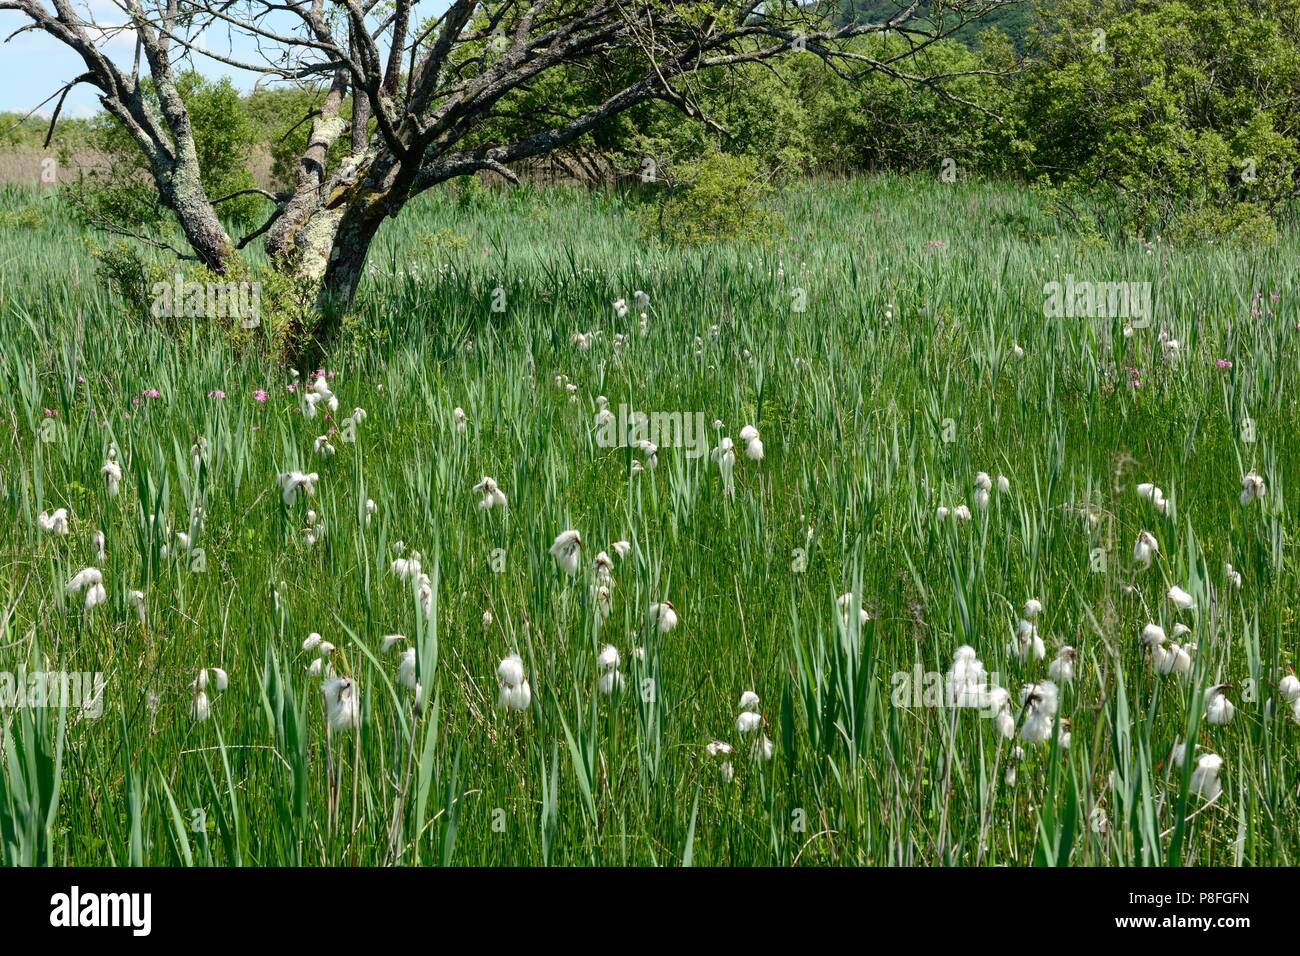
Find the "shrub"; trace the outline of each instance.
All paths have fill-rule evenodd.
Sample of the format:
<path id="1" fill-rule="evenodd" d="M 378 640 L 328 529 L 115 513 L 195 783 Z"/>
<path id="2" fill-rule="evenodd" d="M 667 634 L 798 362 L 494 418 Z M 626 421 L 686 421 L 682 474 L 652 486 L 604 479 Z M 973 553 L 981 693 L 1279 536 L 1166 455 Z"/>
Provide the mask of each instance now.
<path id="1" fill-rule="evenodd" d="M 761 177 L 757 162 L 749 158 L 714 152 L 700 159 L 679 166 L 661 192 L 658 202 L 643 207 L 639 212 L 643 231 L 669 243 L 687 245 L 738 239 L 769 240 L 780 227 L 779 217 L 759 205 L 769 189 Z"/>

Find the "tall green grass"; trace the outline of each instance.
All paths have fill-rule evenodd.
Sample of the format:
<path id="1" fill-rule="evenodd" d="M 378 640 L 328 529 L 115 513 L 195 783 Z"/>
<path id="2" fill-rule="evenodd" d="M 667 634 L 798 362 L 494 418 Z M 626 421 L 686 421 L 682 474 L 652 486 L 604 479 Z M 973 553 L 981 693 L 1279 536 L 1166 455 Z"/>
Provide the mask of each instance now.
<path id="1" fill-rule="evenodd" d="M 12 708 L 0 712 L 0 858 L 11 864 L 329 865 L 686 864 L 1294 864 L 1300 849 L 1300 725 L 1264 707 L 1297 652 L 1298 567 L 1289 478 L 1297 469 L 1297 233 L 1266 249 L 1087 243 L 1058 229 L 1030 193 L 1006 185 L 881 178 L 793 186 L 776 200 L 786 228 L 774 244 L 666 250 L 641 237 L 620 196 L 538 188 L 431 196 L 385 227 L 372 256 L 348 348 L 329 362 L 340 407 L 332 422 L 306 418 L 286 372 L 261 355 L 236 352 L 199 319 L 169 329 L 132 320 L 95 277 L 91 236 L 70 225 L 55 198 L 9 192 L 0 206 L 42 209 L 42 227 L 0 235 L 0 493 L 0 667 L 105 673 L 104 713 Z M 895 704 L 896 672 L 944 671 L 965 642 L 1011 691 L 1041 678 L 1060 644 L 1078 648 L 1077 681 L 1061 695 L 1073 745 L 1014 748 L 974 712 Z M 765 460 L 737 460 L 735 497 L 725 497 L 717 465 L 664 447 L 656 471 L 630 475 L 634 453 L 594 441 L 595 396 L 647 410 L 701 412 L 734 439 L 746 423 L 762 430 Z M 1044 319 L 1043 284 L 1065 278 L 1153 283 L 1157 324 L 1125 337 L 1122 320 Z M 1171 584 L 1196 596 L 1194 679 L 1155 676 L 1138 636 L 1149 619 L 1172 629 Z M 337 646 L 333 664 L 361 688 L 360 732 L 329 732 L 302 640 L 313 630 Z M 1222 796 L 1206 808 L 1168 756 L 1187 737 L 1225 759 Z M 1005 647 L 1026 598 L 1042 599 L 1047 661 L 1020 664 Z M 95 530 L 106 535 L 108 603 L 87 613 L 62 584 L 94 559 Z M 410 589 L 387 572 L 398 540 L 420 551 L 436 593 L 428 625 Z M 513 650 L 525 659 L 534 700 L 524 714 L 496 710 L 496 664 Z M 936 507 L 970 502 L 976 471 L 1007 475 L 1012 488 L 969 524 L 936 521 Z M 756 691 L 775 756 L 754 763 L 734 726 L 742 690 Z M 601 624 L 592 601 L 590 558 L 625 538 L 634 552 L 615 564 L 611 615 Z M 417 713 L 380 638 L 399 631 L 417 645 L 424 707 Z M 191 681 L 214 665 L 231 674 L 206 723 L 190 719 Z M 1224 728 L 1200 721 L 1201 690 L 1231 679 L 1238 717 Z M 587 545 L 577 580 L 560 573 L 546 548 L 571 526 Z M 369 416 L 331 458 L 313 455 L 313 441 L 359 405 Z M 595 693 L 603 644 L 620 649 L 627 690 L 613 699 Z M 292 468 L 320 472 L 316 495 L 284 506 L 275 476 Z M 470 488 L 491 474 L 511 498 L 509 511 L 480 512 Z M 639 288 L 651 296 L 646 335 L 611 305 Z M 1132 569 L 1132 542 L 1144 527 L 1157 534 L 1161 552 L 1150 571 Z M 872 616 L 864 626 L 841 626 L 835 598 L 851 590 Z M 1269 480 L 1266 500 L 1239 506 L 1240 477 L 1253 466 Z M 667 635 L 647 625 L 647 606 L 668 598 L 682 621 Z M 112 444 L 124 469 L 121 495 L 110 498 L 99 471 Z M 36 515 L 63 506 L 72 514 L 66 538 L 38 532 Z M 165 538 L 167 519 L 207 555 L 203 572 Z M 731 783 L 704 749 L 715 738 L 735 745 Z M 1142 480 L 1160 484 L 1172 505 L 1160 516 L 1134 490 Z M 301 534 L 310 507 L 326 528 L 314 547 Z M 1183 344 L 1176 363 L 1162 357 L 1160 327 Z M 1225 560 L 1244 576 L 1240 591 L 1225 585 Z M 127 595 L 146 592 L 143 623 Z M 600 330 L 587 351 L 570 340 Z"/>

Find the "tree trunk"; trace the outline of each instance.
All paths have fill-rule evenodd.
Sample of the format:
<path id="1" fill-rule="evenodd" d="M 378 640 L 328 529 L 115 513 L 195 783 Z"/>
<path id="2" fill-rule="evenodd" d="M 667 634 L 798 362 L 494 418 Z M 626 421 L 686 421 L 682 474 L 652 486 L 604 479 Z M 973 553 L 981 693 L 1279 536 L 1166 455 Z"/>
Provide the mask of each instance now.
<path id="1" fill-rule="evenodd" d="M 355 203 L 344 208 L 318 210 L 298 234 L 296 244 L 295 275 L 316 284 L 317 292 L 314 325 L 301 330 L 301 338 L 293 347 L 292 361 L 302 371 L 310 371 L 319 366 L 326 347 L 335 339 L 352 304 L 363 274 L 370 246 L 384 218 L 373 206 Z"/>
<path id="2" fill-rule="evenodd" d="M 224 274 L 229 267 L 234 251 L 229 238 L 214 209 L 207 199 L 195 163 L 192 170 L 178 164 L 166 177 L 162 195 L 168 206 L 175 212 L 187 240 L 203 265 L 219 274 Z"/>
<path id="3" fill-rule="evenodd" d="M 335 338 L 360 284 L 371 243 L 385 219 L 397 215 L 408 197 L 414 173 L 386 150 L 377 148 L 352 156 L 326 186 L 315 209 L 293 236 L 293 256 L 280 267 L 289 267 L 297 277 L 317 285 L 316 317 L 314 327 L 303 331 L 294 356 L 300 368 L 306 363 L 317 363 L 326 345 Z"/>
<path id="4" fill-rule="evenodd" d="M 295 192 L 288 201 L 284 211 L 268 232 L 265 249 L 273 260 L 290 268 L 298 255 L 298 234 L 320 210 L 323 198 L 325 161 L 328 149 L 346 127 L 342 118 L 332 117 L 313 123 L 309 146 L 301 162 Z"/>
<path id="5" fill-rule="evenodd" d="M 363 273 L 370 246 L 383 220 L 383 216 L 376 216 L 353 206 L 347 210 L 339 222 L 327 260 L 319 294 L 318 305 L 322 318 L 317 328 L 317 336 L 326 340 L 332 337 L 342 316 L 352 304 Z"/>

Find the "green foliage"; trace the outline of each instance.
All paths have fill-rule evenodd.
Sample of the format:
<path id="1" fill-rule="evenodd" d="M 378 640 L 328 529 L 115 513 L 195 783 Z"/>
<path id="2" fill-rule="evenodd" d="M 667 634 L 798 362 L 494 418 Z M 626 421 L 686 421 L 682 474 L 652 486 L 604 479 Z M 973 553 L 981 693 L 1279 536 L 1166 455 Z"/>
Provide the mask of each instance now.
<path id="1" fill-rule="evenodd" d="M 1019 49 L 1023 49 L 1034 22 L 1033 8 L 1029 2 L 1011 4 L 994 9 L 986 15 L 954 32 L 953 38 L 967 45 L 978 46 L 989 32 L 997 32 L 1005 36 Z M 839 24 L 860 23 L 881 23 L 895 16 L 909 5 L 898 0 L 838 0 L 835 4 L 834 21 Z M 919 16 L 927 18 L 927 22 L 933 22 L 938 4 L 924 0 L 918 6 Z"/>
<path id="2" fill-rule="evenodd" d="M 1203 206 L 1193 211 L 1180 213 L 1171 221 L 1168 238 L 1175 242 L 1212 242 L 1223 239 L 1246 245 L 1266 244 L 1277 241 L 1279 233 L 1276 223 L 1264 208 L 1252 202 L 1238 202 L 1225 207 Z"/>
<path id="3" fill-rule="evenodd" d="M 1294 132 L 1300 128 L 1300 101 L 1293 95 L 1300 83 L 1300 6 L 1293 0 L 1264 0 L 1246 5 L 1232 0 L 1210 0 L 1195 4 L 1162 0 L 1064 0 L 1044 6 L 1044 27 L 1036 42 L 1037 54 L 1017 97 L 1015 144 L 1031 173 L 1078 190 L 1114 192 L 1126 210 L 1128 222 L 1140 234 L 1171 228 L 1184 235 L 1258 236 L 1257 220 L 1293 196 L 1300 178 L 1300 153 Z"/>
<path id="4" fill-rule="evenodd" d="M 137 246 L 122 239 L 108 246 L 96 248 L 93 253 L 98 277 L 120 300 L 134 320 L 142 322 L 147 321 L 151 313 L 152 289 L 155 283 L 170 279 L 163 267 L 156 261 L 146 257 Z"/>
<path id="5" fill-rule="evenodd" d="M 25 206 L 27 207 L 11 210 L 0 210 L 0 228 L 29 231 L 41 228 L 45 225 L 46 220 L 40 209 L 34 206 Z"/>
<path id="6" fill-rule="evenodd" d="M 204 187 L 213 202 L 228 195 L 257 185 L 248 167 L 252 147 L 256 139 L 254 128 L 241 104 L 240 95 L 228 79 L 209 80 L 192 71 L 181 75 L 177 82 L 178 90 L 190 114 Z M 256 195 L 245 195 L 217 205 L 218 213 L 224 218 L 244 227 L 256 223 L 264 201 Z"/>
<path id="7" fill-rule="evenodd" d="M 1000 172 L 1007 166 L 997 124 L 989 115 L 965 104 L 973 102 L 995 113 L 1004 109 L 1009 96 L 1003 80 L 987 76 L 963 77 L 943 85 L 948 95 L 880 73 L 868 73 L 853 82 L 833 76 L 815 56 L 805 53 L 792 62 L 799 78 L 800 99 L 807 107 L 815 169 L 842 172 L 867 171 L 931 171 L 937 174 L 944 159 L 952 159 L 963 176 L 978 172 Z M 908 61 L 907 71 L 924 76 L 1009 67 L 1011 54 L 1000 34 L 987 34 L 980 52 L 973 52 L 954 42 L 938 42 Z M 901 57 L 909 44 L 900 37 L 869 36 L 852 41 L 851 50 L 879 61 Z"/>
<path id="8" fill-rule="evenodd" d="M 663 189 L 657 201 L 643 207 L 640 214 L 643 230 L 669 244 L 692 245 L 729 240 L 768 240 L 779 227 L 779 218 L 772 211 L 762 207 L 760 203 L 769 190 L 755 161 L 747 157 L 714 153 L 674 168 L 671 184 Z"/>
<path id="9" fill-rule="evenodd" d="M 659 168 L 702 158 L 717 151 L 753 160 L 773 180 L 811 173 L 935 170 L 943 158 L 953 157 L 966 172 L 1005 170 L 1008 151 L 992 117 L 966 104 L 974 102 L 996 111 L 1009 96 L 1004 79 L 982 75 L 956 78 L 942 85 L 944 92 L 874 71 L 852 80 L 837 76 L 813 53 L 803 52 L 766 61 L 705 70 L 683 84 L 697 117 L 686 121 L 676 106 L 657 101 L 643 104 L 607 121 L 561 153 L 561 161 L 579 178 L 600 179 L 607 171 L 606 163 L 627 176 L 640 177 L 647 159 Z M 639 63 L 614 58 L 595 69 L 562 68 L 546 72 L 528 86 L 505 97 L 497 117 L 473 136 L 474 144 L 508 141 L 533 128 L 538 119 L 571 114 L 596 105 L 639 76 Z M 975 49 L 954 41 L 934 42 L 907 58 L 910 47 L 904 37 L 872 35 L 846 42 L 847 52 L 888 62 L 906 56 L 906 71 L 920 76 L 1009 67 L 1014 56 L 1008 41 L 994 29 L 981 34 Z"/>
<path id="10" fill-rule="evenodd" d="M 261 325 L 255 334 L 245 336 L 244 343 L 273 356 L 282 358 L 299 353 L 305 336 L 315 327 L 317 286 L 310 280 L 280 273 L 269 269 L 263 269 L 253 275 L 261 288 Z M 232 329 L 232 333 L 238 335 L 240 330 Z"/>
<path id="11" fill-rule="evenodd" d="M 812 139 L 812 119 L 800 73 L 785 63 L 775 70 L 765 65 L 747 64 L 730 71 L 715 70 L 703 74 L 692 87 L 706 122 L 684 122 L 678 109 L 658 102 L 627 113 L 605 136 L 602 148 L 617 156 L 620 167 L 637 174 L 648 157 L 658 168 L 700 159 L 717 152 L 745 158 L 771 176 L 789 176 L 812 170 L 818 165 L 820 144 Z"/>
<path id="12" fill-rule="evenodd" d="M 242 99 L 241 106 L 250 129 L 254 131 L 257 146 L 271 156 L 271 184 L 278 189 L 291 189 L 296 183 L 299 161 L 307 146 L 314 114 L 318 111 L 326 95 L 325 88 L 276 88 L 255 90 Z M 340 136 L 327 153 L 326 168 L 334 168 L 346 153 L 349 143 L 347 136 Z M 345 100 L 339 115 L 350 119 L 350 98 Z"/>
<path id="13" fill-rule="evenodd" d="M 423 234 L 418 239 L 420 246 L 430 258 L 435 260 L 446 255 L 463 252 L 469 245 L 469 240 L 464 236 L 450 229 L 440 229 L 436 231 Z"/>
<path id="14" fill-rule="evenodd" d="M 27 116 L 23 113 L 0 111 L 0 150 L 27 149 L 39 149 L 43 147 L 49 124 L 48 118 L 40 115 Z M 53 148 L 83 148 L 89 145 L 91 124 L 88 120 L 61 116 L 56 123 L 51 142 Z"/>
<path id="15" fill-rule="evenodd" d="M 208 341 L 221 340 L 236 355 L 252 354 L 281 357 L 293 354 L 313 324 L 317 288 L 311 282 L 266 269 L 254 270 L 242 258 L 234 258 L 226 274 L 216 274 L 201 264 L 173 262 L 164 257 L 147 254 L 138 245 L 122 240 L 106 246 L 94 246 L 92 252 L 96 275 L 110 292 L 133 326 L 151 326 L 181 342 L 188 340 L 198 319 Z M 178 306 L 169 314 L 158 314 L 160 286 L 167 286 L 169 294 L 178 282 L 184 289 L 196 284 L 206 289 L 228 290 L 244 285 L 250 290 L 241 305 L 253 300 L 258 323 L 250 327 L 243 324 L 246 317 L 228 308 L 198 315 Z"/>
<path id="16" fill-rule="evenodd" d="M 62 187 L 61 192 L 68 202 L 70 209 L 82 224 L 99 228 L 131 227 L 131 231 L 153 232 L 161 230 L 169 222 L 168 213 L 160 201 L 157 189 L 145 170 L 133 143 L 107 114 L 101 114 L 95 118 L 92 139 L 96 147 L 109 157 L 107 170 L 94 169 Z"/>
<path id="17" fill-rule="evenodd" d="M 635 174 L 648 156 L 658 165 L 698 158 L 716 150 L 753 160 L 768 174 L 778 177 L 814 173 L 937 170 L 943 158 L 952 158 L 967 172 L 1005 169 L 1005 149 L 993 119 L 966 103 L 997 110 L 1008 96 L 996 79 L 986 76 L 965 77 L 945 85 L 946 96 L 933 89 L 871 71 L 853 81 L 835 76 L 815 54 L 804 52 L 767 64 L 744 64 L 734 69 L 706 71 L 692 83 L 692 93 L 708 123 L 684 122 L 676 108 L 656 103 L 628 113 L 605 136 L 603 148 L 621 155 L 620 167 Z M 943 74 L 1000 67 L 1010 59 L 1009 49 L 996 33 L 987 35 L 982 50 L 976 53 L 953 41 L 933 44 L 910 60 L 908 70 L 920 74 Z M 908 44 L 901 37 L 867 36 L 848 42 L 848 51 L 882 61 L 904 54 Z"/>
<path id="18" fill-rule="evenodd" d="M 108 170 L 86 174 L 66 191 L 82 221 L 93 225 L 153 231 L 162 229 L 175 220 L 161 203 L 144 158 L 128 131 L 108 113 L 99 113 L 91 123 L 91 141 L 94 148 L 106 157 Z M 257 135 L 241 105 L 240 96 L 228 79 L 210 80 L 190 70 L 177 78 L 177 88 L 190 114 L 203 184 L 209 198 L 214 201 L 257 185 L 249 168 L 250 153 Z M 218 204 L 217 211 L 225 219 L 245 228 L 257 221 L 265 200 L 251 193 Z"/>

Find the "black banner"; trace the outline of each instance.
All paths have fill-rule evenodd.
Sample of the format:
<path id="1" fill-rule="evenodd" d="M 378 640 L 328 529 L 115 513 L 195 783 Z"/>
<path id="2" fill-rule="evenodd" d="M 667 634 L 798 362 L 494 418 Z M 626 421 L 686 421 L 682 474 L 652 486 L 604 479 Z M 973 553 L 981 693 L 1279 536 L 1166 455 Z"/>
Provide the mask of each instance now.
<path id="1" fill-rule="evenodd" d="M 1061 933 L 1073 939 L 1101 936 L 1156 935 L 1163 931 L 1225 939 L 1251 930 L 1292 931 L 1295 870 L 1103 869 L 717 870 L 333 869 L 107 869 L 0 870 L 0 915 L 7 929 L 58 937 L 76 933 L 82 943 L 96 936 L 119 943 L 149 940 L 188 944 L 229 934 L 231 944 L 251 932 L 259 945 L 277 940 L 374 941 L 377 922 L 403 933 L 421 933 L 424 926 L 501 927 L 503 919 L 529 934 L 562 918 L 585 921 L 607 906 L 612 918 L 632 928 L 652 913 L 715 927 L 732 941 L 766 930 L 770 918 L 814 929 L 830 926 L 826 918 L 840 911 L 859 929 L 883 930 L 891 934 L 967 932 L 948 921 L 957 910 L 974 926 L 991 924 L 1014 912 L 1027 928 Z"/>

